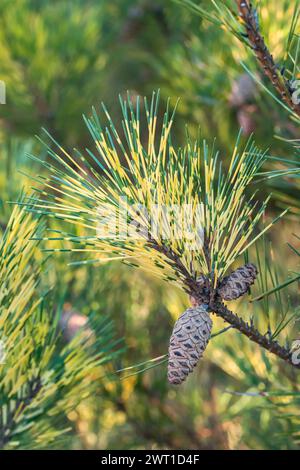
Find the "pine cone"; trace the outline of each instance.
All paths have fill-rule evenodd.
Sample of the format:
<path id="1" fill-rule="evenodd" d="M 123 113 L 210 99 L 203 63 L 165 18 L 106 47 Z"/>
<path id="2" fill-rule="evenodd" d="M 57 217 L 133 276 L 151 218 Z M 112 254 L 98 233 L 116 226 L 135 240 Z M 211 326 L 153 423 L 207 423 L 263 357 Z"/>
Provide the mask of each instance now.
<path id="1" fill-rule="evenodd" d="M 168 381 L 172 384 L 181 384 L 196 365 L 198 361 L 202 356 L 211 335 L 212 321 L 206 309 L 202 304 L 194 308 L 189 308 L 181 315 L 175 324 L 170 341 L 169 350 L 168 375 Z"/>
<path id="2" fill-rule="evenodd" d="M 209 283 L 209 281 L 207 277 L 202 274 L 196 279 L 198 290 L 197 294 L 191 295 L 189 297 L 192 307 L 195 307 L 208 301 Z"/>
<path id="3" fill-rule="evenodd" d="M 250 263 L 239 268 L 228 276 L 223 279 L 217 291 L 218 295 L 224 300 L 231 300 L 236 299 L 245 294 L 254 282 L 257 276 L 258 271 L 255 265 Z"/>

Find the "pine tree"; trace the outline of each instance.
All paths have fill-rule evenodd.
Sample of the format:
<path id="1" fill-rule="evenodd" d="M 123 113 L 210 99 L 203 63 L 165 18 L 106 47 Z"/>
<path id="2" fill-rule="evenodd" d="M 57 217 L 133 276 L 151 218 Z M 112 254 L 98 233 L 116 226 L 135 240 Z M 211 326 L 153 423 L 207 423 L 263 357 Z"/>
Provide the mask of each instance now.
<path id="1" fill-rule="evenodd" d="M 1 301 L 0 312 L 1 363 L 0 372 L 0 449 L 25 449 L 57 447 L 66 439 L 70 426 L 67 419 L 68 413 L 97 389 L 97 384 L 106 373 L 105 365 L 115 356 L 112 324 L 107 318 L 89 318 L 90 329 L 81 330 L 68 342 L 64 344 L 59 326 L 60 310 L 56 312 L 51 304 L 51 293 L 46 292 L 41 280 L 43 263 L 36 238 L 41 236 L 44 224 L 16 206 L 13 211 L 0 243 L 0 271 L 1 275 L 0 292 Z"/>

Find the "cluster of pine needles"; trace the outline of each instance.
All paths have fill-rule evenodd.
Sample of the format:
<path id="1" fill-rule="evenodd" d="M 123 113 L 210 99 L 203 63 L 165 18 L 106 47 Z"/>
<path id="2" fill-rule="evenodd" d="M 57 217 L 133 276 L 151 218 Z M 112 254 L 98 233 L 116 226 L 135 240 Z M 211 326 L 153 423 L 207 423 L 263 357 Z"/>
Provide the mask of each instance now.
<path id="1" fill-rule="evenodd" d="M 150 103 L 128 95 L 126 100 L 120 99 L 123 117 L 122 123 L 115 126 L 106 108 L 102 106 L 106 123 L 102 124 L 99 116 L 94 109 L 92 117 L 85 120 L 95 143 L 96 152 L 87 149 L 85 154 L 76 150 L 72 156 L 55 142 L 55 150 L 48 145 L 48 158 L 40 163 L 46 167 L 48 176 L 38 176 L 34 179 L 40 184 L 35 190 L 39 193 L 38 199 L 29 198 L 26 204 L 30 210 L 80 226 L 81 235 L 59 231 L 43 239 L 50 240 L 64 240 L 73 243 L 71 251 L 92 253 L 93 259 L 81 259 L 78 263 L 103 262 L 117 259 L 131 265 L 138 266 L 162 277 L 168 281 L 181 284 L 187 276 L 195 279 L 202 274 L 211 278 L 215 284 L 229 268 L 276 221 L 272 221 L 263 228 L 258 227 L 263 218 L 269 198 L 259 204 L 253 181 L 265 160 L 266 154 L 258 149 L 251 139 L 242 148 L 239 135 L 230 157 L 228 167 L 224 169 L 214 142 L 210 145 L 200 137 L 192 142 L 187 132 L 186 145 L 182 148 L 177 148 L 173 145 L 171 133 L 175 110 L 170 112 L 169 102 L 163 115 L 159 114 L 159 93 L 153 93 Z M 98 232 L 104 221 L 107 227 L 105 234 Z M 155 211 L 156 220 L 155 227 L 151 217 Z M 143 130 L 146 121 L 146 136 Z M 56 251 L 64 248 L 49 248 Z M 189 230 L 181 230 L 184 225 Z"/>

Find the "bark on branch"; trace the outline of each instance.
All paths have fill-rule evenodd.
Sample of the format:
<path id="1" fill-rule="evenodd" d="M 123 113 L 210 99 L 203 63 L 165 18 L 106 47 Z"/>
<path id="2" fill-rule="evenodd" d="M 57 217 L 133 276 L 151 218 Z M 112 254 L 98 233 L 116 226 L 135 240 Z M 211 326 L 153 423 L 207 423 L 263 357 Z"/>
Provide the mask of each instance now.
<path id="1" fill-rule="evenodd" d="M 300 117 L 300 105 L 293 102 L 292 97 L 292 93 L 289 86 L 288 81 L 284 78 L 274 60 L 272 55 L 269 50 L 260 31 L 255 9 L 249 0 L 236 0 L 238 8 L 239 15 L 244 25 L 247 37 L 259 63 L 265 74 L 269 79 L 274 87 L 280 95 L 282 99 L 288 106 L 288 107 Z"/>
<path id="2" fill-rule="evenodd" d="M 243 319 L 231 311 L 220 301 L 216 301 L 209 306 L 214 313 L 222 318 L 231 325 L 245 335 L 252 341 L 285 361 L 294 367 L 300 369 L 300 364 L 293 363 L 292 359 L 292 355 L 289 349 L 281 345 L 275 340 L 266 335 L 261 334 L 253 324 L 245 322 Z"/>

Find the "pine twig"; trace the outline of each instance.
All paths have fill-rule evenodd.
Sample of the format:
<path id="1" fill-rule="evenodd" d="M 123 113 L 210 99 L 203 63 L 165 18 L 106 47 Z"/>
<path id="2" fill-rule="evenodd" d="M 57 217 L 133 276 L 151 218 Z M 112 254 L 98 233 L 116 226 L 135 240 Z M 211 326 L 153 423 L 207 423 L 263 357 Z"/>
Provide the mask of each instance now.
<path id="1" fill-rule="evenodd" d="M 264 335 L 258 331 L 252 323 L 249 324 L 236 314 L 228 309 L 216 296 L 215 290 L 211 287 L 206 294 L 207 299 L 203 301 L 209 305 L 210 310 L 218 316 L 222 318 L 234 328 L 238 330 L 252 341 L 296 368 L 300 369 L 300 364 L 297 364 L 292 361 L 292 354 L 290 350 L 285 347 L 280 345 L 276 340 L 271 339 L 269 335 Z M 185 285 L 184 290 L 191 296 L 195 298 L 199 298 L 199 287 L 196 280 L 191 275 L 182 263 L 178 255 L 177 255 L 168 247 L 163 244 L 158 244 L 155 240 L 151 239 L 151 245 L 152 247 L 163 254 L 176 265 L 178 272 L 180 272 L 184 280 Z M 203 292 L 200 296 L 203 297 Z"/>
<path id="2" fill-rule="evenodd" d="M 6 424 L 0 427 L 0 449 L 3 449 L 10 439 L 12 434 L 15 429 L 17 425 L 15 420 L 16 410 L 19 413 L 17 414 L 24 413 L 26 409 L 37 395 L 41 389 L 41 382 L 39 377 L 38 377 L 29 382 L 28 386 L 29 390 L 26 396 L 16 400 L 14 408 L 8 412 L 7 418 L 6 420 Z"/>
<path id="3" fill-rule="evenodd" d="M 242 334 L 246 335 L 249 339 L 257 344 L 275 355 L 291 365 L 299 369 L 300 368 L 300 364 L 296 364 L 292 362 L 291 353 L 288 349 L 281 345 L 275 340 L 270 339 L 267 335 L 262 335 L 253 325 L 246 322 L 241 318 L 237 315 L 231 311 L 221 302 L 215 300 L 210 306 L 211 310 L 218 316 L 219 316 L 229 323 L 235 328 L 239 330 Z"/>
<path id="4" fill-rule="evenodd" d="M 280 95 L 282 99 L 288 106 L 288 107 L 300 117 L 300 105 L 293 102 L 290 90 L 289 91 L 288 81 L 283 77 L 274 61 L 273 57 L 265 43 L 264 39 L 259 30 L 259 26 L 256 14 L 256 11 L 249 0 L 236 0 L 240 17 L 245 27 L 247 36 L 251 47 L 255 53 L 257 59 L 265 74 L 269 79 L 274 87 Z"/>

